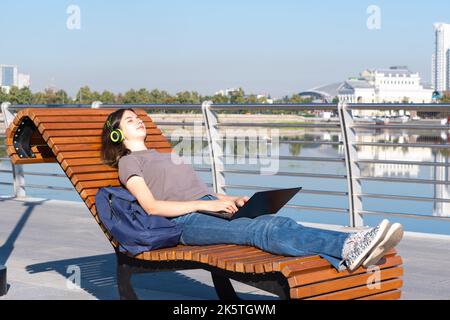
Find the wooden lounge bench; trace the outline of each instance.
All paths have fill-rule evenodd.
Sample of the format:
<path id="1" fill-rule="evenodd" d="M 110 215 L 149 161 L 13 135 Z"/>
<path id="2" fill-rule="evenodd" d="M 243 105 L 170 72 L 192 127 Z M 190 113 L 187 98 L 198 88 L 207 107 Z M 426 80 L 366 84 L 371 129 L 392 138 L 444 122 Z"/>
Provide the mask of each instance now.
<path id="1" fill-rule="evenodd" d="M 174 247 L 145 252 L 136 256 L 119 253 L 118 244 L 107 232 L 98 218 L 95 203 L 95 193 L 103 186 L 120 186 L 117 170 L 101 163 L 100 154 L 101 131 L 107 116 L 114 108 L 91 109 L 81 108 L 27 108 L 18 112 L 6 132 L 7 153 L 14 164 L 58 162 L 116 251 L 117 259 L 117 275 L 119 294 L 121 299 L 133 299 L 137 298 L 129 280 L 133 273 L 173 270 L 194 269 L 209 270 L 219 299 L 238 299 L 229 279 L 235 280 L 275 294 L 284 299 L 400 299 L 401 293 L 403 268 L 401 258 L 394 249 L 380 261 L 378 277 L 382 281 L 375 285 L 367 286 L 375 275 L 362 268 L 352 273 L 346 271 L 338 273 L 327 261 L 318 256 L 298 257 L 276 256 L 253 247 L 225 244 L 221 245 L 193 246 L 178 245 Z M 172 152 L 171 145 L 144 110 L 135 109 L 147 127 L 146 146 L 161 152 Z"/>

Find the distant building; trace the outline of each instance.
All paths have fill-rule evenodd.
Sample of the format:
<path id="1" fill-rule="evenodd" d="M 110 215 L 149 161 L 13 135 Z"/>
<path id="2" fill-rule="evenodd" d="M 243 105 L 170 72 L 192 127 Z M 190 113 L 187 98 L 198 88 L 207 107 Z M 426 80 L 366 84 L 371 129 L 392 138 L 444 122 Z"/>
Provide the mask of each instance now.
<path id="1" fill-rule="evenodd" d="M 14 65 L 0 65 L 0 86 L 4 91 L 8 92 L 12 86 L 16 86 L 20 89 L 24 87 L 30 87 L 30 75 L 18 73 L 18 68 Z"/>
<path id="2" fill-rule="evenodd" d="M 274 100 L 270 97 L 270 95 L 263 94 L 260 94 L 256 95 L 256 97 L 257 99 L 262 101 L 262 103 L 274 104 Z"/>
<path id="3" fill-rule="evenodd" d="M 340 101 L 352 103 L 398 103 L 402 102 L 415 103 L 428 103 L 432 101 L 433 88 L 425 88 L 421 83 L 421 79 L 418 73 L 411 72 L 406 66 L 395 66 L 388 69 L 365 70 L 356 78 L 349 78 L 338 91 L 338 96 Z"/>
<path id="4" fill-rule="evenodd" d="M 26 87 L 30 87 L 30 75 L 26 74 L 19 73 L 18 76 L 18 83 L 17 85 L 19 89 Z"/>
<path id="5" fill-rule="evenodd" d="M 305 99 L 310 99 L 314 103 L 326 102 L 331 103 L 335 97 L 337 99 L 339 89 L 343 85 L 343 81 L 322 86 L 316 87 L 299 93 L 299 96 Z"/>
<path id="6" fill-rule="evenodd" d="M 342 102 L 355 103 L 430 103 L 432 100 L 433 89 L 425 87 L 421 84 L 421 79 L 418 73 L 411 72 L 406 66 L 395 66 L 388 69 L 369 69 L 361 72 L 359 77 L 351 77 L 345 81 L 311 89 L 300 93 L 302 97 L 310 96 L 322 102 L 330 102 L 337 97 Z M 377 111 L 368 110 L 366 111 L 354 111 L 354 115 L 369 116 L 375 116 L 381 113 Z M 402 111 L 399 115 L 403 115 Z"/>
<path id="7" fill-rule="evenodd" d="M 216 92 L 215 93 L 214 95 L 229 96 L 234 92 L 238 92 L 240 90 L 236 88 L 226 88 L 228 89 L 223 89 Z"/>
<path id="8" fill-rule="evenodd" d="M 450 90 L 450 24 L 440 23 L 434 23 L 435 39 L 435 47 L 434 52 L 432 55 L 432 85 L 434 89 L 441 92 L 443 91 Z"/>
<path id="9" fill-rule="evenodd" d="M 0 65 L 0 86 L 5 87 L 11 87 L 17 85 L 18 72 L 16 66 L 6 65 Z"/>

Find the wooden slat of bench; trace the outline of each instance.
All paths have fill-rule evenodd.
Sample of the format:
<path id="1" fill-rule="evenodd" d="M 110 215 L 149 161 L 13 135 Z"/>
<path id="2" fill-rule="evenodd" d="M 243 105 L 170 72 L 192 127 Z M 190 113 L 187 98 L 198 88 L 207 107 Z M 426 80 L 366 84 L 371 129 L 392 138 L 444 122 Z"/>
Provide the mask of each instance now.
<path id="1" fill-rule="evenodd" d="M 183 252 L 190 251 L 191 251 L 197 248 L 201 248 L 201 246 L 191 246 L 177 245 L 176 247 L 170 248 L 158 249 L 160 250 L 156 252 L 152 252 L 151 256 L 150 251 L 148 254 L 149 259 L 152 259 L 153 254 L 153 260 L 163 260 L 164 255 L 169 260 L 183 260 Z M 145 257 L 146 256 L 144 252 L 144 259 Z"/>
<path id="2" fill-rule="evenodd" d="M 52 163 L 57 162 L 55 158 L 51 159 L 51 158 L 42 157 L 42 155 L 41 154 L 37 154 L 35 158 L 21 158 L 16 154 L 11 154 L 13 155 L 8 155 L 10 158 L 12 163 L 15 164 L 26 164 L 45 163 Z"/>
<path id="3" fill-rule="evenodd" d="M 78 193 L 81 193 L 82 190 L 87 188 L 102 187 L 110 185 L 113 186 L 119 186 L 120 184 L 119 180 L 117 179 L 101 179 L 103 180 L 91 181 L 85 181 L 77 183 L 75 187 Z"/>
<path id="4" fill-rule="evenodd" d="M 246 259 L 240 261 L 236 261 L 232 264 L 234 264 L 233 269 L 237 272 L 241 272 L 256 273 L 256 266 L 263 266 L 265 262 L 269 261 L 273 261 L 273 260 L 276 256 L 267 252 L 261 251 L 265 254 L 258 257 L 257 257 Z"/>
<path id="5" fill-rule="evenodd" d="M 193 248 L 190 250 L 185 250 L 179 251 L 183 254 L 182 258 L 183 260 L 194 261 L 194 256 L 195 256 L 200 253 L 206 251 L 210 251 L 219 248 L 234 248 L 235 246 L 236 245 L 222 244 L 218 244 L 216 245 L 200 246 Z"/>
<path id="6" fill-rule="evenodd" d="M 254 253 L 256 248 L 254 248 L 247 246 L 236 246 L 236 247 L 229 250 L 208 253 L 208 264 L 215 266 L 218 266 L 221 259 L 226 259 L 227 257 L 238 255 L 243 252 L 250 252 Z"/>
<path id="7" fill-rule="evenodd" d="M 259 263 L 255 264 L 254 269 L 255 269 L 255 273 L 260 273 L 273 272 L 272 267 L 273 263 L 287 258 L 284 256 L 274 256 L 273 258 L 269 259 L 266 261 L 262 261 Z"/>
<path id="8" fill-rule="evenodd" d="M 191 252 L 197 249 L 201 249 L 206 250 L 210 246 L 189 246 L 178 244 L 176 247 L 165 248 L 149 251 L 144 252 L 134 257 L 134 258 L 144 260 L 163 261 L 162 257 L 166 257 L 171 260 L 184 260 L 183 256 L 184 252 Z"/>
<path id="9" fill-rule="evenodd" d="M 243 247 L 242 251 L 238 251 L 234 253 L 230 254 L 226 254 L 220 255 L 220 256 L 217 260 L 217 267 L 224 269 L 226 269 L 228 263 L 237 259 L 243 259 L 247 257 L 253 257 L 261 252 L 262 251 L 258 249 L 253 247 L 246 248 L 248 247 Z"/>
<path id="10" fill-rule="evenodd" d="M 177 246 L 170 248 L 161 249 L 160 252 L 159 254 L 158 252 L 158 260 L 161 260 L 164 255 L 166 258 L 166 260 L 177 260 L 177 258 L 176 253 L 181 250 L 188 250 L 182 245 L 177 245 Z M 161 252 L 168 252 L 165 254 L 161 254 Z M 148 256 L 151 257 L 151 255 Z"/>
<path id="11" fill-rule="evenodd" d="M 214 252 L 216 252 L 223 249 L 228 250 L 236 247 L 236 245 L 232 244 L 221 244 L 217 246 L 206 251 L 197 251 L 193 253 L 192 254 L 192 260 L 194 261 L 201 262 L 202 260 L 202 255 L 203 257 L 205 253 L 207 254 L 211 254 Z"/>
<path id="12" fill-rule="evenodd" d="M 102 160 L 99 158 L 79 158 L 75 159 L 65 159 L 60 163 L 64 171 L 65 171 L 70 167 L 74 166 L 89 165 L 99 165 L 103 164 Z"/>
<path id="13" fill-rule="evenodd" d="M 300 262 L 321 260 L 324 259 L 317 255 L 313 256 L 297 257 L 291 257 L 294 259 L 289 259 L 284 261 L 282 260 L 274 263 L 273 266 L 273 270 L 281 272 L 284 268 L 292 264 L 296 264 Z"/>
<path id="14" fill-rule="evenodd" d="M 362 273 L 364 274 L 353 275 L 348 277 L 325 281 L 315 284 L 298 287 L 291 289 L 291 297 L 301 299 L 318 295 L 340 291 L 349 288 L 370 285 L 376 287 L 372 282 L 374 275 L 373 273 Z M 403 275 L 403 269 L 400 267 L 393 267 L 395 268 L 382 269 L 377 276 L 379 276 L 380 286 L 382 281 L 390 280 L 399 277 Z"/>
<path id="15" fill-rule="evenodd" d="M 261 250 L 259 250 L 259 251 L 247 256 L 246 256 L 231 258 L 225 263 L 225 269 L 231 271 L 237 271 L 236 267 L 245 265 L 249 263 L 255 259 L 260 258 L 262 257 L 267 258 L 270 254 Z"/>
<path id="16" fill-rule="evenodd" d="M 381 282 L 380 288 L 370 288 L 366 285 L 361 286 L 344 290 L 338 292 L 321 295 L 304 299 L 307 300 L 346 300 L 359 298 L 366 297 L 388 291 L 401 288 L 403 281 L 400 279 L 394 279 Z M 291 291 L 297 289 L 291 289 Z"/>
<path id="17" fill-rule="evenodd" d="M 134 257 L 134 258 L 142 260 L 154 260 L 159 261 L 159 259 L 158 252 L 170 249 L 174 251 L 176 255 L 180 250 L 191 250 L 196 247 L 194 246 L 185 246 L 180 244 L 175 247 L 171 248 L 165 248 L 149 251 L 144 252 L 135 256 Z M 182 257 L 177 257 L 175 254 L 175 260 L 180 259 L 182 260 Z M 152 256 L 153 253 L 153 258 Z"/>
<path id="18" fill-rule="evenodd" d="M 72 144 L 54 145 L 53 149 L 52 149 L 55 154 L 58 154 L 59 152 L 78 151 L 98 151 L 102 148 L 100 143 L 91 143 L 89 144 Z"/>
<path id="19" fill-rule="evenodd" d="M 296 273 L 289 277 L 289 281 L 290 287 L 294 287 L 306 285 L 311 284 L 316 282 L 320 282 L 338 278 L 363 273 L 367 271 L 366 269 L 360 268 L 351 273 L 347 270 L 339 272 L 334 268 L 329 268 L 325 270 L 320 270 L 314 271 L 308 270 L 305 272 Z M 402 261 L 401 257 L 395 255 L 395 252 L 392 252 L 386 256 L 386 260 L 382 267 L 385 268 L 401 265 Z"/>
<path id="20" fill-rule="evenodd" d="M 322 258 L 318 260 L 307 261 L 291 264 L 287 266 L 281 270 L 282 274 L 286 277 L 290 277 L 294 274 L 304 271 L 308 271 L 308 272 L 313 269 L 321 269 L 328 268 L 330 267 L 330 263 L 325 259 Z"/>
<path id="21" fill-rule="evenodd" d="M 271 261 L 265 262 L 262 266 L 264 270 L 264 272 L 274 272 L 273 268 L 274 264 L 281 262 L 286 261 L 292 260 L 293 257 L 287 256 L 277 256 L 277 258 L 275 258 Z M 295 258 L 297 258 L 296 256 Z"/>
<path id="22" fill-rule="evenodd" d="M 100 172 L 108 172 L 117 171 L 117 169 L 113 168 L 108 165 L 104 164 L 100 165 L 96 165 L 76 166 L 68 167 L 66 171 L 66 174 L 70 177 L 75 174 L 91 173 Z"/>
<path id="23" fill-rule="evenodd" d="M 228 252 L 231 250 L 235 250 L 239 248 L 239 246 L 235 245 L 231 246 L 233 247 L 217 248 L 213 250 L 212 250 L 201 252 L 198 253 L 198 261 L 204 263 L 210 264 L 215 266 L 217 262 L 214 262 L 214 261 L 213 257 L 218 255 L 219 254 L 224 252 Z"/>
<path id="24" fill-rule="evenodd" d="M 100 179 L 118 179 L 118 173 L 117 171 L 113 171 L 111 172 L 92 173 L 80 174 L 74 175 L 71 179 L 71 180 L 74 186 L 75 185 L 80 182 L 83 181 L 96 181 Z"/>
<path id="25" fill-rule="evenodd" d="M 209 252 L 217 250 L 223 248 L 228 249 L 232 249 L 238 246 L 235 246 L 237 245 L 231 244 L 227 246 L 225 245 L 216 245 L 213 247 L 209 246 L 194 246 L 196 247 L 190 249 L 188 248 L 189 247 L 185 248 L 190 250 L 180 250 L 176 252 L 177 259 L 183 260 L 184 259 L 192 260 L 194 254 L 198 254 L 199 256 L 204 252 Z"/>
<path id="26" fill-rule="evenodd" d="M 257 273 L 273 272 L 272 267 L 273 263 L 287 258 L 283 256 L 275 256 L 274 254 L 274 256 L 269 259 L 269 257 L 267 260 L 256 262 L 258 263 L 254 263 L 250 264 L 253 265 L 254 272 Z M 246 269 L 252 267 L 252 266 L 246 266 Z M 288 257 L 291 259 L 294 257 Z M 270 265 L 270 267 L 266 267 L 269 265 Z"/>
<path id="27" fill-rule="evenodd" d="M 84 158 L 100 158 L 100 151 L 94 151 L 96 150 L 92 151 L 66 151 L 58 153 L 57 158 L 59 162 L 61 162 L 65 159 Z"/>
<path id="28" fill-rule="evenodd" d="M 23 117 L 28 116 L 28 109 L 23 109 L 18 111 L 11 124 L 13 126 L 18 126 L 21 122 Z"/>
<path id="29" fill-rule="evenodd" d="M 80 194 L 81 198 L 84 200 L 88 198 L 90 196 L 94 196 L 94 198 L 96 194 L 100 188 L 93 188 L 91 189 L 84 189 Z"/>

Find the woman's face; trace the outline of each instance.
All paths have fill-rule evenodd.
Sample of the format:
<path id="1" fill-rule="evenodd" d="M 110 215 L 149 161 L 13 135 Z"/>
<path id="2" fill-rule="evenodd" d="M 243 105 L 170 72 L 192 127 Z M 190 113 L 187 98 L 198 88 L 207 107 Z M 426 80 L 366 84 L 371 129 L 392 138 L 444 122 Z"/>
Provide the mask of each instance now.
<path id="1" fill-rule="evenodd" d="M 139 140 L 144 141 L 146 137 L 146 128 L 144 122 L 133 112 L 129 110 L 125 110 L 122 116 L 119 126 L 123 133 L 126 140 L 131 141 L 135 140 Z"/>

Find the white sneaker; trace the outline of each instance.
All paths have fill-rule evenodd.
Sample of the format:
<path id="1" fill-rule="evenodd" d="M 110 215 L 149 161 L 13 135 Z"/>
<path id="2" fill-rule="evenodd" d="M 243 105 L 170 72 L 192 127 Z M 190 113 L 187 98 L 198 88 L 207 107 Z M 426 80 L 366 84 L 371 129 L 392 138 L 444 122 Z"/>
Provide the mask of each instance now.
<path id="1" fill-rule="evenodd" d="M 389 230 L 390 224 L 388 220 L 384 219 L 377 227 L 364 231 L 355 233 L 349 236 L 344 245 L 342 252 L 342 257 L 345 261 L 348 269 L 351 272 L 357 269 L 362 264 L 365 259 L 380 242 L 384 239 L 386 234 Z"/>
<path id="2" fill-rule="evenodd" d="M 363 263 L 363 267 L 366 268 L 370 266 L 376 265 L 379 260 L 390 250 L 396 246 L 401 240 L 404 234 L 402 225 L 398 223 L 395 223 L 391 225 L 384 238 L 372 251 L 365 261 Z"/>

